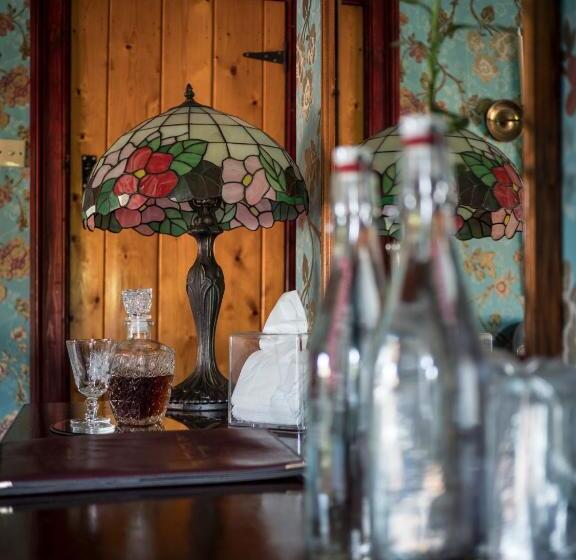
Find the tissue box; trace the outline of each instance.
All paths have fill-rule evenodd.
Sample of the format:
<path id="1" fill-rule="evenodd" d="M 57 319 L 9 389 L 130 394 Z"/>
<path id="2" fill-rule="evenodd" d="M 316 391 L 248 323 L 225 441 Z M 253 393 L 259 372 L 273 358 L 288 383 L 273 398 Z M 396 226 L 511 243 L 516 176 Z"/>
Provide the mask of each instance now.
<path id="1" fill-rule="evenodd" d="M 305 397 L 308 377 L 307 334 L 238 333 L 230 336 L 229 351 L 229 378 L 228 423 L 233 426 L 245 426 L 294 431 L 303 431 L 305 427 Z"/>

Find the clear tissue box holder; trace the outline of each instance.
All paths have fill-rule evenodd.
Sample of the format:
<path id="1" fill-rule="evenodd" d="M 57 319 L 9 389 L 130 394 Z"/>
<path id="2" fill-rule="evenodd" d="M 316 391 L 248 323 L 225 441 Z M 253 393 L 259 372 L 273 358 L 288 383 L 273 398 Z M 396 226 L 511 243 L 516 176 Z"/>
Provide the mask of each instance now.
<path id="1" fill-rule="evenodd" d="M 232 426 L 246 426 L 299 432 L 305 430 L 305 399 L 308 363 L 307 346 L 308 334 L 270 334 L 259 332 L 252 333 L 238 333 L 230 336 L 229 349 L 229 378 L 228 423 Z"/>

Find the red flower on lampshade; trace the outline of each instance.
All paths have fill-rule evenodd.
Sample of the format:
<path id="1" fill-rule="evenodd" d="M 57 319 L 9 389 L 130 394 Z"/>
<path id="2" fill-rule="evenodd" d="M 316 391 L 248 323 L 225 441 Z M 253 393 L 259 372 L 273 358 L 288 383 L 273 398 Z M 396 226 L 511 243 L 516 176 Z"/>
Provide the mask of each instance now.
<path id="1" fill-rule="evenodd" d="M 521 204 L 521 197 L 522 182 L 515 170 L 510 164 L 506 164 L 492 169 L 492 173 L 496 180 L 496 182 L 493 187 L 493 192 L 494 196 L 502 208 L 511 210 L 517 207 Z"/>
<path id="2" fill-rule="evenodd" d="M 127 205 L 131 209 L 138 208 L 144 201 L 146 197 L 158 198 L 167 196 L 176 186 L 178 182 L 178 175 L 169 168 L 175 156 L 168 153 L 154 152 L 148 147 L 141 147 L 134 151 L 127 161 L 125 172 L 115 183 L 113 191 L 119 198 L 123 195 L 132 195 Z"/>

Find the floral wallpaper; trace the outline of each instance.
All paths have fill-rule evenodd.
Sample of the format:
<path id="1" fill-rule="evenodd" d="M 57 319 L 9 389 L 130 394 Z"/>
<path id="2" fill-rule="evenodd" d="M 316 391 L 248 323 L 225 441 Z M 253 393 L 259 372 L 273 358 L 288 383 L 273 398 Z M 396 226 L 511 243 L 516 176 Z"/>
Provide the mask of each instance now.
<path id="1" fill-rule="evenodd" d="M 29 251 L 29 168 L 12 168 L 0 167 L 0 440 L 22 403 L 27 402 L 29 389 L 29 276 L 30 272 Z M 0 0 L 0 138 L 29 140 L 29 0 Z"/>
<path id="2" fill-rule="evenodd" d="M 321 142 L 320 130 L 321 114 L 321 0 L 300 0 L 297 5 L 297 37 L 296 70 L 297 87 L 296 110 L 296 161 L 309 191 L 309 211 L 307 215 L 301 214 L 297 221 L 296 267 L 297 273 L 296 286 L 308 315 L 309 324 L 312 324 L 321 290 L 321 250 L 320 235 L 322 224 L 322 186 L 320 150 Z"/>
<path id="3" fill-rule="evenodd" d="M 563 356 L 566 362 L 576 365 L 576 287 L 575 283 L 576 265 L 576 161 L 574 157 L 576 150 L 576 0 L 562 0 L 561 6 L 562 14 L 562 42 L 563 64 L 562 97 L 562 159 L 563 181 L 562 190 L 563 202 L 562 215 L 564 271 L 564 303 L 565 307 L 564 320 L 565 321 L 563 347 Z"/>
<path id="4" fill-rule="evenodd" d="M 519 21 L 520 0 L 444 0 L 441 20 L 443 25 L 452 22 L 473 26 L 473 28 L 458 31 L 444 43 L 439 60 L 440 81 L 437 96 L 438 103 L 448 110 L 466 115 L 471 121 L 469 130 L 488 140 L 499 148 L 517 167 L 521 167 L 519 139 L 511 143 L 498 143 L 489 137 L 483 126 L 478 104 L 483 99 L 510 99 L 519 101 L 520 94 L 519 41 L 516 33 L 502 31 L 503 27 L 517 29 Z M 489 236 L 460 241 L 458 245 L 470 295 L 476 307 L 483 330 L 493 333 L 501 343 L 506 343 L 514 325 L 523 319 L 522 252 L 522 236 L 518 223 L 522 220 L 517 211 L 511 214 L 503 209 L 494 229 Z M 423 111 L 428 78 L 426 63 L 428 16 L 419 6 L 401 2 L 401 112 Z"/>

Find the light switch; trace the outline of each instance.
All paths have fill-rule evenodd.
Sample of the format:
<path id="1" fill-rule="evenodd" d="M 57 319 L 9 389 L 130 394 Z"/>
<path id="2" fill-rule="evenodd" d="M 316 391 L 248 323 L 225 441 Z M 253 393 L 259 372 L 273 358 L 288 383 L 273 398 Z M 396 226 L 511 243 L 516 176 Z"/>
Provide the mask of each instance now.
<path id="1" fill-rule="evenodd" d="M 0 139 L 0 167 L 25 167 L 26 144 L 25 140 L 4 139 Z"/>

